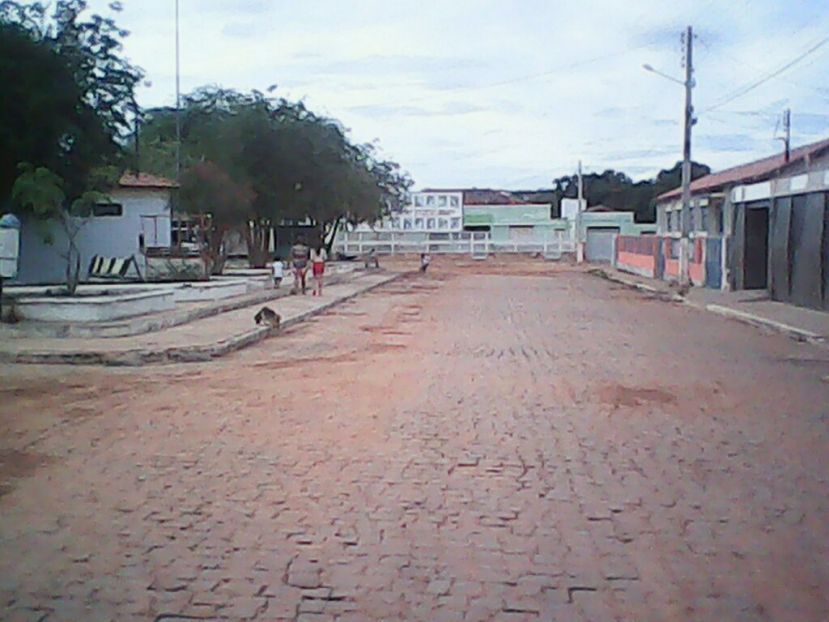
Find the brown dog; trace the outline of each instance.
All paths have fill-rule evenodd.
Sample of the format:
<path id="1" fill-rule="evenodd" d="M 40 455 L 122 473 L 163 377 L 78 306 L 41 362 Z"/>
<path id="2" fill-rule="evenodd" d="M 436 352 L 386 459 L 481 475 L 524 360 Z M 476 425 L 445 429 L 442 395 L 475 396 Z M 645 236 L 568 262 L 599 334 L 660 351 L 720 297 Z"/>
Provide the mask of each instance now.
<path id="1" fill-rule="evenodd" d="M 266 325 L 278 331 L 280 327 L 281 316 L 270 308 L 265 306 L 254 316 L 255 323 L 258 325 Z"/>

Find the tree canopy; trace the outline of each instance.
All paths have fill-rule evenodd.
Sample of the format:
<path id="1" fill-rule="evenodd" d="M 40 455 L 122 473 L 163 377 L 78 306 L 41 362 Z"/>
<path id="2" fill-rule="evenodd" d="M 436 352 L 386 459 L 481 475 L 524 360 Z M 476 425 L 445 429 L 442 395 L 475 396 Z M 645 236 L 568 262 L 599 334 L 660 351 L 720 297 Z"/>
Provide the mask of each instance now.
<path id="1" fill-rule="evenodd" d="M 8 200 L 20 163 L 31 163 L 35 168 L 46 167 L 61 178 L 67 199 L 71 201 L 87 190 L 91 171 L 97 167 L 119 161 L 124 136 L 129 130 L 134 107 L 133 92 L 142 73 L 121 55 L 121 42 L 128 33 L 118 27 L 112 18 L 86 14 L 87 4 L 84 0 L 58 0 L 52 4 L 22 3 L 5 0 L 0 3 L 0 111 L 0 203 Z M 110 8 L 119 9 L 116 2 Z"/>
<path id="2" fill-rule="evenodd" d="M 609 169 L 601 173 L 591 173 L 583 175 L 584 197 L 589 205 L 602 205 L 615 210 L 633 211 L 637 222 L 653 222 L 655 218 L 655 199 L 661 194 L 677 187 L 681 184 L 681 161 L 671 168 L 663 170 L 653 179 L 635 182 L 626 174 L 620 171 Z M 554 179 L 553 188 L 549 198 L 554 205 L 559 205 L 561 198 L 577 198 L 578 179 L 576 175 L 569 175 Z M 710 168 L 703 164 L 692 162 L 692 180 L 710 174 Z"/>
<path id="3" fill-rule="evenodd" d="M 213 87 L 200 89 L 185 97 L 181 113 L 182 165 L 185 173 L 201 163 L 209 162 L 236 185 L 251 190 L 251 201 L 238 204 L 234 213 L 237 226 L 246 237 L 250 259 L 254 265 L 265 265 L 269 229 L 284 220 L 302 221 L 309 219 L 316 226 L 320 237 L 331 235 L 341 221 L 372 220 L 403 203 L 411 182 L 396 163 L 380 159 L 372 145 L 356 144 L 349 139 L 347 130 L 337 121 L 315 114 L 301 102 L 292 102 L 256 91 L 245 93 Z M 168 108 L 148 110 L 140 144 L 145 169 L 158 174 L 171 175 L 175 173 L 175 111 Z M 187 212 L 204 213 L 212 209 L 204 197 L 182 194 L 181 207 Z"/>

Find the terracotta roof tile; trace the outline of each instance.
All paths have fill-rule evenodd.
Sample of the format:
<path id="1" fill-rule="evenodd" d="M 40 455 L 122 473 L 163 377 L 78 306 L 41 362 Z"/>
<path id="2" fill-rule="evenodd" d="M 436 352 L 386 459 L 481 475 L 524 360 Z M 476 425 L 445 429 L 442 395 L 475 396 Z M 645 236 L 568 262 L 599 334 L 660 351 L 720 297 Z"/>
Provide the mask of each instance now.
<path id="1" fill-rule="evenodd" d="M 695 194 L 705 191 L 715 191 L 727 185 L 763 180 L 779 170 L 798 161 L 815 155 L 824 150 L 829 148 L 829 138 L 799 147 L 791 150 L 788 162 L 781 153 L 701 177 L 691 183 L 691 193 Z M 681 187 L 662 194 L 657 197 L 657 201 L 681 197 Z"/>
<path id="2" fill-rule="evenodd" d="M 178 183 L 172 180 L 166 178 L 145 173 L 139 173 L 137 176 L 132 173 L 124 173 L 119 181 L 119 186 L 125 188 L 178 188 Z"/>

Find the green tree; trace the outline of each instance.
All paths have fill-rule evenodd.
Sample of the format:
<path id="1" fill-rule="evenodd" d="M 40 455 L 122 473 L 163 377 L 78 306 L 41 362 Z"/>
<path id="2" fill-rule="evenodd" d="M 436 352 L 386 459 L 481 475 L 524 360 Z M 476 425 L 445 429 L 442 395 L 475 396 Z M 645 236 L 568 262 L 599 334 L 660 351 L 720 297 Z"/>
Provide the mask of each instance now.
<path id="1" fill-rule="evenodd" d="M 654 179 L 635 182 L 623 172 L 608 169 L 601 173 L 591 173 L 583 176 L 584 196 L 589 206 L 602 205 L 614 210 L 633 211 L 637 222 L 655 222 L 655 200 L 661 194 L 679 186 L 681 182 L 681 161 L 669 169 L 660 171 Z M 576 198 L 578 183 L 576 175 L 567 175 L 554 180 L 552 198 L 554 204 L 559 205 L 561 198 Z M 710 168 L 703 164 L 692 162 L 692 180 L 710 174 Z"/>
<path id="2" fill-rule="evenodd" d="M 243 214 L 251 208 L 255 195 L 249 186 L 236 182 L 223 169 L 211 162 L 203 162 L 188 168 L 181 178 L 180 203 L 183 210 L 191 214 L 202 216 L 204 220 L 199 224 L 200 244 L 206 275 L 221 274 L 227 257 L 225 246 L 227 234 L 239 225 L 239 214 Z"/>
<path id="3" fill-rule="evenodd" d="M 352 144 L 347 131 L 337 121 L 316 115 L 303 104 L 267 96 L 260 92 L 243 93 L 219 88 L 202 88 L 185 97 L 182 112 L 182 165 L 186 170 L 200 162 L 213 162 L 223 170 L 233 182 L 250 190 L 253 197 L 250 204 L 239 204 L 234 212 L 236 223 L 246 239 L 250 264 L 261 268 L 267 262 L 270 231 L 284 219 L 301 220 L 308 218 L 315 224 L 319 238 L 331 242 L 341 222 L 373 219 L 392 206 L 401 203 L 411 182 L 395 163 L 379 160 L 371 146 Z M 174 165 L 175 133 L 175 111 L 168 109 L 149 110 L 141 139 L 147 169 L 160 174 L 170 174 Z"/>
<path id="4" fill-rule="evenodd" d="M 11 191 L 12 199 L 20 211 L 42 224 L 57 222 L 65 235 L 67 247 L 62 255 L 66 261 L 65 274 L 65 283 L 67 291 L 71 296 L 75 293 L 80 279 L 80 252 L 77 246 L 77 237 L 90 215 L 96 203 L 108 200 L 107 194 L 102 190 L 113 185 L 118 170 L 111 168 L 104 168 L 91 172 L 89 184 L 96 189 L 88 189 L 71 201 L 67 200 L 64 181 L 59 175 L 44 167 L 36 167 L 28 163 L 21 163 L 19 167 L 20 173 L 15 181 Z M 45 236 L 47 242 L 54 243 L 48 232 Z"/>
<path id="5" fill-rule="evenodd" d="M 7 200 L 18 172 L 17 165 L 22 162 L 29 162 L 36 168 L 48 168 L 63 180 L 63 191 L 71 202 L 88 190 L 91 171 L 103 165 L 119 163 L 122 156 L 121 145 L 130 128 L 134 88 L 142 73 L 121 55 L 121 42 L 128 33 L 118 27 L 112 18 L 93 15 L 86 17 L 87 3 L 83 0 L 59 0 L 51 7 L 38 2 L 26 4 L 5 0 L 0 3 L 0 118 L 0 201 Z M 117 3 L 112 3 L 113 10 L 119 9 Z"/>

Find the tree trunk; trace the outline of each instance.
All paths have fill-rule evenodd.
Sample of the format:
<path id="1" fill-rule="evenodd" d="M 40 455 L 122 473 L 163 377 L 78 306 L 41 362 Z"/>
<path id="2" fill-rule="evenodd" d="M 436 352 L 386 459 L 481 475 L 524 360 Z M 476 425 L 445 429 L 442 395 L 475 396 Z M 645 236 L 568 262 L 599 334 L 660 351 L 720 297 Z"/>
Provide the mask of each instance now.
<path id="1" fill-rule="evenodd" d="M 80 225 L 77 225 L 71 221 L 71 216 L 65 214 L 62 218 L 62 224 L 67 240 L 67 247 L 65 275 L 65 283 L 68 294 L 71 296 L 75 295 L 80 279 L 80 252 L 76 244 L 75 240 L 80 230 Z"/>
<path id="2" fill-rule="evenodd" d="M 210 238 L 210 253 L 212 262 L 210 275 L 221 275 L 223 271 L 227 258 L 227 254 L 225 244 L 225 238 L 229 229 L 223 227 L 213 229 Z"/>
<path id="3" fill-rule="evenodd" d="M 270 259 L 269 247 L 269 239 L 271 226 L 269 221 L 252 220 L 244 230 L 244 234 L 248 250 L 248 259 L 250 268 L 262 268 L 266 267 Z"/>
<path id="4" fill-rule="evenodd" d="M 339 228 L 342 220 L 342 216 L 338 216 L 333 225 L 330 232 L 328 240 L 325 243 L 325 249 L 327 254 L 331 257 L 332 248 Z"/>

